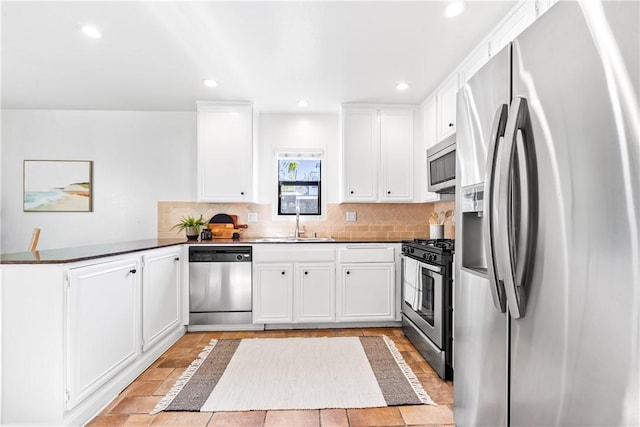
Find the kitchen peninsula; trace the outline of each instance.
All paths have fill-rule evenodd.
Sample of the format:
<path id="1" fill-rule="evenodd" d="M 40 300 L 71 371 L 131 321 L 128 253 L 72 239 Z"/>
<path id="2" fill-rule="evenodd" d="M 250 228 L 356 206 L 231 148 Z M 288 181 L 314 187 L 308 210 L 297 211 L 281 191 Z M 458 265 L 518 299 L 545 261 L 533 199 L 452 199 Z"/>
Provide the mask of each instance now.
<path id="1" fill-rule="evenodd" d="M 286 328 L 297 327 L 313 327 L 321 322 L 324 327 L 343 327 L 358 324 L 399 326 L 400 310 L 400 240 L 343 239 L 307 243 L 267 242 L 258 239 L 190 241 L 182 239 L 153 239 L 101 245 L 6 254 L 0 256 L 2 280 L 2 422 L 8 424 L 79 425 L 91 419 L 186 332 L 189 312 L 188 247 L 194 245 L 250 245 L 254 250 L 253 283 L 254 323 Z M 321 264 L 328 275 L 323 287 L 328 315 L 323 317 L 306 316 L 294 294 L 298 295 L 306 282 L 291 278 L 284 288 L 261 286 L 261 279 L 274 268 L 288 268 L 293 272 L 302 267 L 316 268 Z M 362 298 L 362 285 L 375 273 L 378 283 L 367 298 Z M 269 300 L 287 301 L 284 315 L 274 315 Z M 320 261 L 313 258 L 318 250 L 327 256 Z M 376 310 L 366 311 L 369 301 Z M 284 292 L 282 296 L 272 294 L 279 290 Z"/>

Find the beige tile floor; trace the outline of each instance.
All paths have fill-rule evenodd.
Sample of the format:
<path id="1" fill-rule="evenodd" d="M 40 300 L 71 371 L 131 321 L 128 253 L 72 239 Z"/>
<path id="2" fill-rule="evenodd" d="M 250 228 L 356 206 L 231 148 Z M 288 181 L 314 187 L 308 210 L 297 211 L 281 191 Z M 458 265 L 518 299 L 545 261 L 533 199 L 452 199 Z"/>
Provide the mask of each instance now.
<path id="1" fill-rule="evenodd" d="M 298 330 L 247 332 L 214 332 L 188 333 L 169 349 L 112 402 L 105 408 L 103 412 L 89 423 L 89 427 L 150 426 L 180 427 L 185 426 L 201 427 L 226 426 L 257 426 L 261 427 L 346 426 L 360 427 L 385 426 L 436 426 L 453 425 L 453 383 L 442 381 L 405 337 L 400 328 L 357 328 L 353 329 Z M 428 393 L 438 406 L 426 405 L 357 409 L 343 409 L 276 411 L 226 412 L 210 413 L 164 412 L 154 415 L 149 413 L 203 348 L 212 338 L 295 337 L 338 336 L 359 336 L 364 335 L 386 335 L 391 338 Z"/>

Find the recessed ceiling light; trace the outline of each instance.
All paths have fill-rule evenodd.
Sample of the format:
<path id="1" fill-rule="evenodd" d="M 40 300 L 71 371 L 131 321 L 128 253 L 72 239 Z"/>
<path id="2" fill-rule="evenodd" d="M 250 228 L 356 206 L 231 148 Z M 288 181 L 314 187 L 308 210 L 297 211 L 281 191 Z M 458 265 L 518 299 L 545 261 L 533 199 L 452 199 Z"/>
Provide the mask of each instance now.
<path id="1" fill-rule="evenodd" d="M 396 85 L 396 89 L 399 91 L 403 91 L 409 88 L 409 84 L 405 82 L 401 82 Z"/>
<path id="2" fill-rule="evenodd" d="M 101 34 L 99 30 L 92 26 L 86 25 L 81 27 L 81 29 L 84 34 L 89 37 L 94 38 L 101 38 Z"/>
<path id="3" fill-rule="evenodd" d="M 204 79 L 203 82 L 204 85 L 210 87 L 215 87 L 217 86 L 217 82 L 215 80 L 209 79 Z"/>
<path id="4" fill-rule="evenodd" d="M 457 16 L 463 12 L 465 6 L 463 1 L 459 0 L 454 0 L 456 1 L 451 1 L 448 5 L 445 11 L 445 15 L 448 17 L 453 17 Z"/>
<path id="5" fill-rule="evenodd" d="M 305 100 L 299 100 L 297 103 L 297 104 L 299 107 L 303 107 L 303 108 L 308 106 L 309 105 L 307 101 Z"/>

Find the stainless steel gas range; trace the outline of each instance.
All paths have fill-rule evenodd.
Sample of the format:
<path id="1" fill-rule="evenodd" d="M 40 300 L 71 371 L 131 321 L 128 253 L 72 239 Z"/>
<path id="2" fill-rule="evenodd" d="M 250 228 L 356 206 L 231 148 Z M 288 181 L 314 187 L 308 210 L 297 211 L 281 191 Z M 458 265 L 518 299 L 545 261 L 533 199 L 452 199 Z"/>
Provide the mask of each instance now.
<path id="1" fill-rule="evenodd" d="M 416 239 L 402 242 L 402 322 L 404 334 L 412 343 L 443 380 L 453 380 L 453 280 L 452 267 L 454 248 L 454 239 L 436 239 L 426 240 Z"/>

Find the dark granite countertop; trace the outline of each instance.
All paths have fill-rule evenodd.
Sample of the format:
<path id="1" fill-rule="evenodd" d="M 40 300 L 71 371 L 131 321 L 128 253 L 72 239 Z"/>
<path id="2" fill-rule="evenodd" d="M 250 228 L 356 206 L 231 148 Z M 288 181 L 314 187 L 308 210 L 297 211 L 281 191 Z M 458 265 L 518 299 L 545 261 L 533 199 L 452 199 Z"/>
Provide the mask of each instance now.
<path id="1" fill-rule="evenodd" d="M 292 241 L 270 242 L 260 241 L 260 238 L 249 238 L 240 240 L 224 239 L 217 239 L 205 241 L 189 241 L 185 239 L 153 239 L 97 245 L 41 250 L 41 251 L 0 254 L 0 264 L 60 264 L 76 262 L 106 257 L 171 246 L 187 244 L 194 245 L 217 245 L 222 244 L 227 245 L 258 244 L 290 244 L 311 243 L 315 244 L 332 243 L 400 243 L 402 239 L 336 239 L 332 241 L 322 241 L 300 242 Z"/>
<path id="2" fill-rule="evenodd" d="M 41 251 L 13 253 L 0 255 L 0 264 L 58 264 L 82 261 L 104 257 L 118 255 L 164 247 L 184 244 L 187 243 L 187 239 L 149 239 L 135 241 L 96 245 L 42 250 Z"/>

